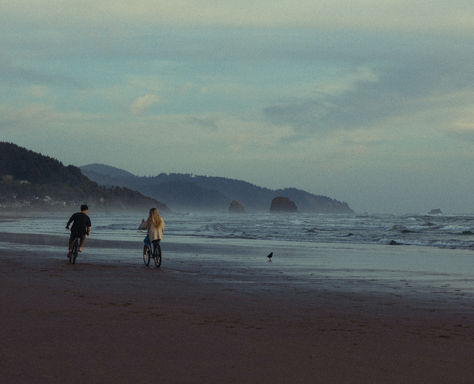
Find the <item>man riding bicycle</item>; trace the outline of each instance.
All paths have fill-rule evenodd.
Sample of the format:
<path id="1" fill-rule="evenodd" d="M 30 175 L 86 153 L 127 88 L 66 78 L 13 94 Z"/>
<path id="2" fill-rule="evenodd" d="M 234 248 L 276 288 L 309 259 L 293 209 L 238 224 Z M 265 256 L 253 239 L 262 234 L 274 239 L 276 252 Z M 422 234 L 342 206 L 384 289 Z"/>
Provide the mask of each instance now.
<path id="1" fill-rule="evenodd" d="M 71 233 L 69 241 L 69 246 L 68 257 L 70 257 L 72 252 L 72 247 L 75 239 L 80 238 L 79 252 L 82 252 L 82 248 L 84 244 L 86 236 L 90 234 L 91 222 L 89 216 L 87 215 L 88 209 L 87 205 L 83 204 L 80 208 L 80 212 L 75 213 L 71 216 L 66 225 L 66 229 L 69 229 L 70 224 L 73 223 L 71 229 Z"/>

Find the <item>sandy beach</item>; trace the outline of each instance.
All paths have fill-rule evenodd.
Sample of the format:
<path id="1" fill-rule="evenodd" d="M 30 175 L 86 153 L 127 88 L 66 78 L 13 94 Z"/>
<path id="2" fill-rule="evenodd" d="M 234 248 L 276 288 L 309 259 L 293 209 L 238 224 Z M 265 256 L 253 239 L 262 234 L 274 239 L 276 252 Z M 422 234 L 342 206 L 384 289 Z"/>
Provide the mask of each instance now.
<path id="1" fill-rule="evenodd" d="M 166 251 L 162 269 L 145 268 L 138 257 L 127 262 L 111 259 L 105 261 L 93 256 L 106 250 L 125 249 L 130 245 L 91 239 L 75 265 L 68 264 L 63 248 L 64 236 L 30 236 L 28 245 L 24 245 L 22 235 L 1 233 L 0 237 L 1 341 L 0 372 L 3 383 L 130 383 L 258 383 L 472 383 L 474 342 L 474 303 L 471 296 L 463 292 L 446 294 L 409 289 L 407 282 L 381 289 L 370 281 L 328 277 L 323 272 L 309 281 L 285 274 L 278 262 L 249 265 L 233 261 L 222 263 L 205 254 L 245 253 L 246 249 L 218 244 L 214 247 L 201 247 L 197 258 L 184 245 L 163 244 Z"/>

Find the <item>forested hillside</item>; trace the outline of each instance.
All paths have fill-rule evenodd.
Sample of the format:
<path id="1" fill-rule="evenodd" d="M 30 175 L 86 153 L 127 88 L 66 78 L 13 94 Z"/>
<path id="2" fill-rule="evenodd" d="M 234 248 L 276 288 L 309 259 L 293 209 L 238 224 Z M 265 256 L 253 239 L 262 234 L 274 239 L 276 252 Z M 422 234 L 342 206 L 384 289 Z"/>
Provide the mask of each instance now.
<path id="1" fill-rule="evenodd" d="M 296 203 L 299 211 L 305 212 L 328 213 L 349 213 L 353 212 L 347 204 L 325 196 L 314 195 L 305 191 L 292 188 L 276 190 L 260 187 L 244 181 L 222 177 L 199 176 L 188 174 L 166 174 L 162 173 L 153 177 L 139 177 L 122 170 L 102 164 L 92 164 L 80 167 L 84 174 L 103 185 L 119 185 L 134 189 L 147 195 L 166 202 L 171 209 L 200 210 L 227 210 L 233 200 L 238 201 L 248 211 L 265 211 L 269 210 L 272 199 L 279 196 L 287 197 Z"/>
<path id="2" fill-rule="evenodd" d="M 74 166 L 65 166 L 57 160 L 26 149 L 10 143 L 0 142 L 0 207 L 43 207 L 50 206 L 63 207 L 76 206 L 85 202 L 97 208 L 128 208 L 157 206 L 166 210 L 166 206 L 152 198 L 147 197 L 138 192 L 122 187 L 104 187 L 84 176 L 79 168 Z"/>

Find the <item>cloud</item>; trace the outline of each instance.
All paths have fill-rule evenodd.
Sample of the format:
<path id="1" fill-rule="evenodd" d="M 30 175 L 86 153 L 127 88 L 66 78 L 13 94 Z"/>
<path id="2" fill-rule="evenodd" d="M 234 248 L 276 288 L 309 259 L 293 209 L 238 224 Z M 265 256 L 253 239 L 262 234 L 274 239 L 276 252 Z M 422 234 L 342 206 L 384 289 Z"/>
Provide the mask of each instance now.
<path id="1" fill-rule="evenodd" d="M 50 123 L 58 117 L 58 113 L 50 106 L 39 103 L 35 103 L 16 107 L 11 107 L 0 105 L 0 112 L 3 117 L 0 119 L 4 121 L 3 125 L 7 125 L 7 121 L 11 123 L 12 127 L 20 126 L 21 127 L 29 127 L 40 126 L 45 123 Z"/>
<path id="2" fill-rule="evenodd" d="M 474 142 L 474 108 L 469 111 L 465 111 L 465 119 L 457 122 L 451 128 L 447 130 L 447 134 L 452 137 L 453 137 L 462 141 L 471 143 Z"/>
<path id="3" fill-rule="evenodd" d="M 65 75 L 58 72 L 52 72 L 51 70 L 34 68 L 35 63 L 30 63 L 23 65 L 17 65 L 1 60 L 0 61 L 0 82 L 4 84 L 14 86 L 26 84 L 29 85 L 33 84 L 37 86 L 54 86 L 68 88 L 78 88 L 82 87 L 82 84 L 69 75 Z"/>
<path id="4" fill-rule="evenodd" d="M 316 132 L 326 132 L 337 129 L 363 126 L 375 120 L 388 108 L 382 106 L 383 101 L 376 90 L 380 87 L 379 75 L 369 68 L 359 68 L 354 72 L 350 72 L 341 78 L 315 85 L 313 95 L 302 99 L 298 98 L 293 101 L 264 108 L 263 112 L 265 117 L 271 122 L 278 125 L 291 125 L 299 135 L 305 135 Z"/>
<path id="5" fill-rule="evenodd" d="M 44 86 L 36 85 L 38 86 L 32 86 L 27 89 L 28 94 L 36 98 L 41 98 L 45 97 L 48 93 L 48 88 Z"/>
<path id="6" fill-rule="evenodd" d="M 175 0 L 171 2 L 162 0 L 137 0 L 133 2 L 119 2 L 111 0 L 71 2 L 66 5 L 60 0 L 7 0 L 6 4 L 2 4 L 2 13 L 11 16 L 20 17 L 27 22 L 42 19 L 52 23 L 93 25 L 114 24 L 119 20 L 128 26 L 132 24 L 175 25 L 215 25 L 284 27 L 305 26 L 349 29 L 404 30 L 474 30 L 473 3 L 468 0 L 453 0 L 449 2 L 442 0 L 421 1 L 415 2 L 408 0 L 389 1 L 363 0 L 352 2 L 345 0 L 322 1 L 300 0 L 297 4 L 292 0 L 259 0 L 255 1 L 245 0 L 238 2 L 231 0 Z"/>
<path id="7" fill-rule="evenodd" d="M 161 102 L 161 98 L 159 96 L 152 94 L 148 94 L 138 98 L 131 104 L 130 108 L 131 112 L 137 115 L 141 114 L 147 109 L 153 105 Z"/>
<path id="8" fill-rule="evenodd" d="M 340 60 L 334 61 L 333 66 L 339 69 L 340 74 L 322 81 L 315 81 L 312 93 L 299 94 L 263 108 L 263 113 L 267 120 L 277 125 L 289 125 L 293 127 L 297 138 L 305 138 L 313 134 L 327 133 L 342 130 L 346 131 L 376 126 L 382 129 L 387 121 L 397 118 L 402 119 L 423 111 L 449 110 L 441 120 L 432 123 L 439 125 L 444 118 L 444 123 L 451 124 L 454 112 L 461 106 L 472 105 L 474 98 L 471 93 L 465 91 L 474 80 L 474 73 L 470 65 L 474 57 L 473 52 L 465 49 L 465 44 L 468 40 L 453 40 L 450 45 L 444 39 L 435 44 L 431 38 L 424 38 L 410 44 L 402 39 L 396 44 L 391 45 L 392 52 L 385 54 L 379 44 L 371 44 L 371 52 L 361 59 L 365 64 L 355 71 Z M 456 98 L 455 103 L 451 95 L 464 91 L 465 99 Z M 344 48 L 342 44 L 330 52 L 331 58 L 337 57 L 337 50 Z M 346 61 L 353 59 L 356 63 L 360 60 L 348 51 Z M 360 50 L 366 52 L 364 46 L 358 44 Z M 424 125 L 431 124 L 431 120 L 425 120 Z M 322 51 L 321 58 L 325 55 L 329 51 Z"/>
<path id="9" fill-rule="evenodd" d="M 91 131 L 85 128 L 90 122 L 96 123 L 104 120 L 104 115 L 100 114 L 91 114 L 75 111 L 70 111 L 66 112 L 58 109 L 52 105 L 41 103 L 28 103 L 20 105 L 5 105 L 0 104 L 0 126 L 14 134 L 30 136 L 32 141 L 38 138 L 48 139 L 53 143 L 52 137 L 56 134 L 60 134 L 73 131 L 80 131 L 86 134 Z M 53 135 L 42 137 L 46 131 Z"/>

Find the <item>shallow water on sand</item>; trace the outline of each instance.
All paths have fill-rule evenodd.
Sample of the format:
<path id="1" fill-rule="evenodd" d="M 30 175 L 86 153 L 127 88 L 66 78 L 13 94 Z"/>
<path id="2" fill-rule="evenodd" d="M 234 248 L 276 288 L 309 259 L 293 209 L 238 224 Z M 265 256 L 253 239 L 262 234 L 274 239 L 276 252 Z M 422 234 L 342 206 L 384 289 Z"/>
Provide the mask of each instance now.
<path id="1" fill-rule="evenodd" d="M 436 231 L 464 231 L 463 241 L 470 241 L 468 233 L 472 228 L 471 218 L 398 218 L 370 220 L 365 218 L 323 215 L 312 217 L 301 215 L 282 216 L 265 215 L 170 215 L 166 217 L 165 237 L 162 242 L 163 256 L 163 269 L 194 273 L 206 270 L 209 276 L 217 278 L 224 272 L 236 272 L 227 276 L 236 283 L 255 284 L 262 275 L 273 276 L 275 282 L 284 281 L 289 284 L 310 284 L 317 285 L 323 280 L 343 281 L 354 290 L 370 285 L 375 290 L 391 290 L 402 287 L 405 293 L 422 289 L 433 294 L 447 292 L 456 295 L 474 296 L 474 253 L 470 247 L 439 247 L 429 243 L 428 238 L 435 235 L 423 233 L 425 229 L 421 228 L 417 245 L 387 245 L 379 239 L 394 230 L 395 221 L 412 223 L 401 232 L 413 238 L 415 229 L 420 220 L 431 222 L 426 228 L 437 227 Z M 100 262 L 127 265 L 140 265 L 144 233 L 137 230 L 141 217 L 137 215 L 91 215 L 92 232 L 78 261 L 84 263 Z M 27 218 L 0 220 L 0 252 L 9 250 L 26 251 L 33 249 L 51 257 L 64 257 L 69 232 L 64 227 L 69 216 L 54 214 L 46 214 Z M 361 235 L 341 236 L 350 230 L 354 234 L 356 226 Z M 271 251 L 274 255 L 270 263 L 266 257 Z M 20 234 L 20 239 L 13 240 L 13 234 Z M 448 221 L 452 225 L 446 228 Z M 307 227 L 313 228 L 309 233 Z"/>

